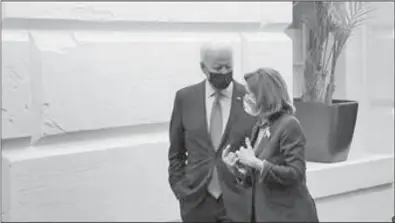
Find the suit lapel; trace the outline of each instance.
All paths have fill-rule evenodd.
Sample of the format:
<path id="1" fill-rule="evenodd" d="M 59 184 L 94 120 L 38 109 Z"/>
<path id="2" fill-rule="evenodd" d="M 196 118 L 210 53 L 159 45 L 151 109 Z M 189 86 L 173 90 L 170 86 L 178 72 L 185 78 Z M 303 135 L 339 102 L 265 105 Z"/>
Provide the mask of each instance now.
<path id="1" fill-rule="evenodd" d="M 266 136 L 263 136 L 261 140 L 257 146 L 255 151 L 255 155 L 260 158 L 262 158 L 267 157 L 267 153 L 270 151 L 268 149 L 270 141 L 269 140 Z"/>
<path id="2" fill-rule="evenodd" d="M 196 98 L 195 98 L 194 102 L 196 102 L 197 108 L 203 110 L 196 112 L 196 117 L 200 122 L 204 123 L 203 126 L 204 136 L 204 140 L 208 142 L 211 147 L 213 147 L 211 141 L 211 139 L 209 133 L 207 120 L 206 103 L 206 93 L 205 81 L 202 81 L 198 86 L 197 91 L 195 95 Z"/>
<path id="3" fill-rule="evenodd" d="M 251 133 L 250 138 L 251 145 L 255 145 L 255 141 L 257 140 L 259 127 L 258 122 L 253 126 Z"/>

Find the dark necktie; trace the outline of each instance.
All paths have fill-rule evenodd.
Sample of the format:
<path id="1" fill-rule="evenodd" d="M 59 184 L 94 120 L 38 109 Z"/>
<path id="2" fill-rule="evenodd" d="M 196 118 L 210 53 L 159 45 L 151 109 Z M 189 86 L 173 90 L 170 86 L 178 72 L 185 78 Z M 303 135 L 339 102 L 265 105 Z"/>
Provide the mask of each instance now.
<path id="1" fill-rule="evenodd" d="M 220 100 L 222 97 L 221 93 L 217 92 L 216 93 L 211 112 L 210 123 L 210 135 L 213 147 L 214 147 L 215 151 L 217 151 L 221 142 L 222 136 L 223 123 L 222 122 L 222 110 L 220 102 Z M 214 198 L 218 198 L 221 194 L 221 191 L 219 183 L 218 174 L 216 166 L 214 166 L 212 177 L 210 182 L 209 183 L 208 187 L 208 191 Z"/>

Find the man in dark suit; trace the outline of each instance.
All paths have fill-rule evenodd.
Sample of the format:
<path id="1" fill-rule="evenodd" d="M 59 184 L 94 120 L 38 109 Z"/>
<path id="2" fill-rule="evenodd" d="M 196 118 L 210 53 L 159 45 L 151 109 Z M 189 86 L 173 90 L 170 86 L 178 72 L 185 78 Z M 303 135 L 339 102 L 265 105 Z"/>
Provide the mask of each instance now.
<path id="1" fill-rule="evenodd" d="M 249 210 L 246 204 L 249 191 L 240 189 L 236 184 L 233 177 L 221 159 L 221 153 L 225 146 L 231 144 L 233 148 L 240 148 L 240 143 L 249 133 L 255 123 L 255 118 L 245 113 L 242 106 L 242 99 L 245 93 L 245 87 L 233 80 L 233 53 L 230 45 L 216 43 L 202 45 L 201 51 L 201 69 L 208 78 L 199 83 L 184 88 L 177 91 L 170 123 L 169 174 L 169 182 L 172 190 L 179 201 L 182 220 L 194 222 L 218 222 L 243 221 L 250 216 Z"/>

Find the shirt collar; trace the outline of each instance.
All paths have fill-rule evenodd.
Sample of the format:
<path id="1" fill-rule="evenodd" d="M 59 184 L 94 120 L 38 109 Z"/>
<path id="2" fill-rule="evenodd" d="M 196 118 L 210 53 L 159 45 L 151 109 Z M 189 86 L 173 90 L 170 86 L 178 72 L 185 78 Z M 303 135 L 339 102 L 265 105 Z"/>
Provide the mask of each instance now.
<path id="1" fill-rule="evenodd" d="M 229 98 L 233 97 L 232 96 L 233 90 L 233 81 L 232 81 L 227 88 L 224 89 L 220 91 L 224 97 Z M 214 95 L 216 90 L 214 88 L 209 82 L 206 78 L 206 89 L 207 97 L 210 97 Z"/>

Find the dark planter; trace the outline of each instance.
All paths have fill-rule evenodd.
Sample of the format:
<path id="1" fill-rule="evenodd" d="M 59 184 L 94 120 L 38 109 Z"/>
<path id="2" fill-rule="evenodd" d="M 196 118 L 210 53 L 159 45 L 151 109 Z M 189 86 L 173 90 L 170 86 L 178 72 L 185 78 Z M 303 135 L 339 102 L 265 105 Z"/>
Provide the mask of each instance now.
<path id="1" fill-rule="evenodd" d="M 303 102 L 299 99 L 294 99 L 294 104 L 296 108 L 295 116 L 299 119 L 305 134 L 307 141 L 305 155 L 307 161 L 330 163 L 343 161 L 347 160 L 351 143 L 353 137 L 358 109 L 358 102 L 354 101 L 340 100 L 333 100 L 332 105 L 327 105 L 319 103 Z"/>

